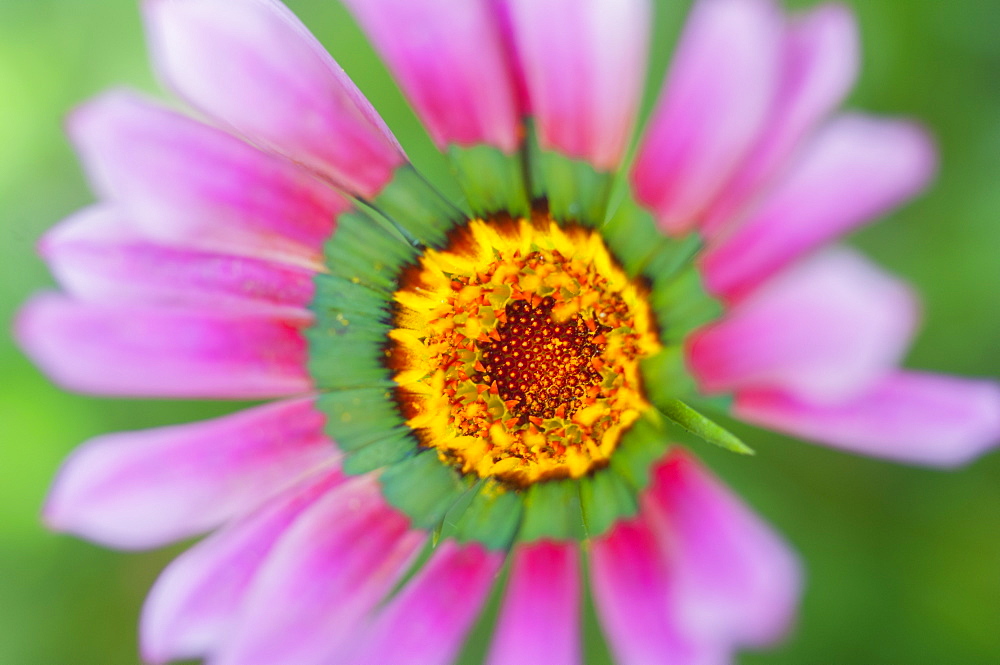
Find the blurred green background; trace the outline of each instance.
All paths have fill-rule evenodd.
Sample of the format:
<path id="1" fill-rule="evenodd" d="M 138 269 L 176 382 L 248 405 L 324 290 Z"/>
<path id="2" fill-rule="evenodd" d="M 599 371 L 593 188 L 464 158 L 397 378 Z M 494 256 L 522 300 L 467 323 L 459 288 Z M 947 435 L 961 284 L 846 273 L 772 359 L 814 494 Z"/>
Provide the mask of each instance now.
<path id="1" fill-rule="evenodd" d="M 1000 453 L 994 453 L 955 473 L 916 469 L 856 457 L 734 425 L 760 453 L 750 460 L 703 447 L 697 451 L 802 553 L 809 575 L 799 625 L 786 644 L 772 651 L 741 655 L 744 665 L 951 665 L 1000 664 Z M 924 296 L 926 324 L 907 362 L 914 367 L 979 376 L 1000 376 L 1000 2 L 991 0 L 853 0 L 861 22 L 865 56 L 861 80 L 848 105 L 879 112 L 909 114 L 922 120 L 938 139 L 942 155 L 941 175 L 927 194 L 883 222 L 857 233 L 851 240 L 891 270 L 914 283 Z M 3 336 L 0 346 L 0 665 L 114 665 L 136 663 L 136 619 L 145 591 L 177 550 L 120 554 L 43 530 L 37 514 L 59 462 L 77 443 L 98 433 L 202 418 L 234 408 L 232 404 L 103 400 L 64 393 L 48 383 Z M 0 0 L 0 317 L 6 328 L 23 299 L 53 283 L 33 249 L 37 238 L 51 224 L 92 200 L 60 126 L 67 109 L 111 85 L 126 85 L 153 92 L 136 0 Z M 438 167 L 427 139 L 386 72 L 335 0 L 290 2 L 380 110 L 419 165 Z M 659 2 L 651 82 L 661 78 L 688 2 Z"/>

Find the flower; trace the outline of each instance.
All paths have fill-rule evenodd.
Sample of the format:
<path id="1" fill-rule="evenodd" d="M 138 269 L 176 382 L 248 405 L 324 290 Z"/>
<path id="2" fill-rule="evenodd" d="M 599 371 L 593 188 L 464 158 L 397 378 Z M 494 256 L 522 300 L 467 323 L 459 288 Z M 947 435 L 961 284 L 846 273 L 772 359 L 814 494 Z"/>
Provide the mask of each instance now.
<path id="1" fill-rule="evenodd" d="M 418 174 L 376 113 L 294 16 L 273 0 L 149 0 L 144 4 L 156 66 L 167 84 L 207 120 L 197 120 L 125 92 L 109 93 L 74 113 L 69 127 L 102 202 L 52 230 L 41 245 L 67 295 L 40 295 L 21 314 L 17 329 L 24 348 L 58 381 L 74 389 L 116 395 L 281 400 L 209 422 L 99 437 L 70 457 L 45 510 L 51 525 L 114 546 L 140 549 L 215 530 L 169 566 L 150 594 L 142 625 L 144 658 L 152 662 L 204 656 L 214 663 L 451 662 L 492 591 L 502 596 L 488 661 L 580 662 L 580 606 L 592 602 L 612 651 L 620 662 L 725 662 L 735 648 L 768 645 L 788 628 L 799 593 L 798 563 L 780 539 L 671 440 L 683 437 L 677 427 L 740 452 L 747 446 L 694 409 L 726 408 L 747 420 L 868 454 L 938 465 L 958 464 L 994 445 L 1000 433 L 1000 398 L 995 384 L 895 370 L 916 324 L 910 290 L 848 250 L 818 247 L 921 190 L 933 171 L 933 150 L 921 130 L 905 122 L 834 112 L 856 69 L 854 25 L 846 9 L 828 5 L 789 20 L 769 0 L 702 0 L 695 8 L 625 184 L 614 177 L 626 161 L 644 76 L 649 5 L 639 0 L 506 0 L 454 3 L 425 0 L 350 0 L 350 5 L 454 169 L 463 202 L 444 197 Z"/>

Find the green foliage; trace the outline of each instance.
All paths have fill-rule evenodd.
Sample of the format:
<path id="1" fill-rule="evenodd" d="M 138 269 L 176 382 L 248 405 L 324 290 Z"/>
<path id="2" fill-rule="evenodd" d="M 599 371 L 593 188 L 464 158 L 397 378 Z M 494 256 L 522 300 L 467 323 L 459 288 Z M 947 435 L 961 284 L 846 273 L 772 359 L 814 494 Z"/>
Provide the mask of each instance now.
<path id="1" fill-rule="evenodd" d="M 444 516 L 468 488 L 468 481 L 450 467 L 441 463 L 435 450 L 425 450 L 396 463 L 380 475 L 384 495 L 388 502 L 410 517 L 414 526 L 429 530 L 439 529 Z"/>
<path id="2" fill-rule="evenodd" d="M 451 147 L 448 152 L 453 164 L 453 173 L 470 205 L 473 216 L 485 216 L 499 212 L 506 212 L 514 216 L 528 216 L 531 211 L 531 203 L 520 154 L 508 155 L 491 146 L 479 145 L 470 147 Z"/>
<path id="3" fill-rule="evenodd" d="M 661 412 L 671 420 L 689 432 L 708 442 L 730 451 L 748 455 L 754 454 L 753 450 L 730 432 L 698 412 L 683 402 L 675 399 L 662 402 L 659 406 Z"/>

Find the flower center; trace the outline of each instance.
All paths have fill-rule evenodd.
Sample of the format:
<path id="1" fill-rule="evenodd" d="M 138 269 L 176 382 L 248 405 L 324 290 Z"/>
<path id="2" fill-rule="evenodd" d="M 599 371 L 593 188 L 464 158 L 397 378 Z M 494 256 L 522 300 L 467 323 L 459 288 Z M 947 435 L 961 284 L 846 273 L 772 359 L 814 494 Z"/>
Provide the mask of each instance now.
<path id="1" fill-rule="evenodd" d="M 545 479 L 580 476 L 607 463 L 622 434 L 648 406 L 640 385 L 639 361 L 660 349 L 643 287 L 629 280 L 613 261 L 599 234 L 579 227 L 563 228 L 542 212 L 529 219 L 474 220 L 454 232 L 447 249 L 426 251 L 417 265 L 405 270 L 395 297 L 397 310 L 388 353 L 404 414 L 424 446 L 436 448 L 442 460 L 457 466 L 464 472 L 523 486 Z"/>
<path id="2" fill-rule="evenodd" d="M 536 307 L 528 300 L 513 300 L 506 305 L 501 323 L 496 326 L 497 338 L 477 341 L 481 371 L 472 379 L 481 385 L 491 386 L 495 381 L 499 395 L 523 426 L 534 419 L 566 418 L 574 415 L 591 395 L 598 391 L 603 376 L 597 370 L 606 347 L 604 333 L 611 330 L 592 319 L 586 322 L 575 316 L 561 323 L 551 318 L 555 299 L 546 295 Z"/>

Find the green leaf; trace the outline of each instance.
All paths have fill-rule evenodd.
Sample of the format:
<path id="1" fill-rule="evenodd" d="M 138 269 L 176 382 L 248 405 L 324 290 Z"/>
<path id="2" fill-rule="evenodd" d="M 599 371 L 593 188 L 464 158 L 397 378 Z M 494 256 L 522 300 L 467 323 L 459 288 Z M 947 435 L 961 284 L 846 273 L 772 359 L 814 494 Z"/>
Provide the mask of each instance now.
<path id="1" fill-rule="evenodd" d="M 324 247 L 325 262 L 331 273 L 351 283 L 364 285 L 384 293 L 392 293 L 396 288 L 398 274 L 402 266 L 415 261 L 416 249 L 405 241 L 394 227 L 376 214 L 366 210 L 354 209 L 338 216 L 336 230 Z"/>
<path id="2" fill-rule="evenodd" d="M 532 163 L 533 193 L 535 197 L 547 198 L 550 214 L 559 221 L 574 221 L 592 228 L 601 226 L 605 221 L 608 204 L 615 182 L 613 173 L 595 171 L 587 162 L 571 159 L 557 153 L 539 150 L 531 153 Z"/>
<path id="3" fill-rule="evenodd" d="M 524 167 L 520 154 L 508 155 L 494 147 L 485 144 L 469 147 L 451 146 L 448 151 L 458 181 L 469 202 L 473 215 L 483 217 L 500 212 L 506 212 L 514 217 L 531 215 L 531 204 L 524 176 Z"/>
<path id="4" fill-rule="evenodd" d="M 459 475 L 457 471 L 440 460 L 436 450 L 424 450 L 416 455 L 398 462 L 385 470 L 380 479 L 386 500 L 409 517 L 414 527 L 430 530 L 436 529 L 447 512 L 469 487 L 471 482 Z"/>
<path id="5" fill-rule="evenodd" d="M 434 531 L 432 539 L 434 543 L 439 543 L 448 539 L 454 539 L 457 528 L 463 517 L 476 495 L 480 482 L 471 486 L 460 496 L 456 499 L 448 509 Z"/>
<path id="6" fill-rule="evenodd" d="M 641 372 L 646 393 L 651 402 L 657 405 L 668 402 L 673 399 L 683 398 L 696 393 L 697 385 L 695 380 L 686 367 L 684 348 L 680 345 L 665 346 L 657 353 L 641 360 Z"/>
<path id="7" fill-rule="evenodd" d="M 456 225 L 468 219 L 469 215 L 444 198 L 412 165 L 406 164 L 396 170 L 392 179 L 375 198 L 370 205 L 395 224 L 412 243 L 439 248 L 446 244 L 447 233 Z"/>
<path id="8" fill-rule="evenodd" d="M 583 515 L 589 538 L 596 538 L 610 529 L 618 520 L 634 516 L 638 510 L 635 491 L 626 480 L 610 467 L 596 471 L 592 475 L 579 479 Z"/>
<path id="9" fill-rule="evenodd" d="M 513 557 L 507 556 L 504 560 L 503 566 L 493 582 L 489 596 L 485 601 L 473 626 L 467 631 L 461 648 L 457 656 L 449 661 L 455 665 L 466 665 L 487 663 L 494 633 L 495 633 L 510 577 L 511 561 Z"/>
<path id="10" fill-rule="evenodd" d="M 674 278 L 686 268 L 696 271 L 693 266 L 693 262 L 703 246 L 701 238 L 695 234 L 690 234 L 681 238 L 665 237 L 661 235 L 659 244 L 655 245 L 655 249 L 643 269 L 644 274 L 656 284 L 664 285 Z"/>
<path id="11" fill-rule="evenodd" d="M 409 430 L 400 430 L 389 434 L 385 437 L 348 453 L 342 465 L 345 473 L 349 475 L 358 475 L 395 464 L 414 455 L 419 449 L 418 443 Z"/>
<path id="12" fill-rule="evenodd" d="M 589 664 L 602 663 L 612 663 L 616 662 L 609 648 L 609 642 L 605 633 L 605 625 L 600 618 L 600 614 L 597 610 L 593 589 L 593 569 L 589 547 L 584 546 L 581 550 L 581 575 L 580 632 L 582 640 L 581 646 L 586 656 L 585 662 Z"/>
<path id="13" fill-rule="evenodd" d="M 690 432 L 708 442 L 737 453 L 751 455 L 755 454 L 753 450 L 734 435 L 681 401 L 675 399 L 666 401 L 658 406 L 665 416 Z"/>
<path id="14" fill-rule="evenodd" d="M 656 315 L 661 331 L 661 340 L 666 344 L 677 344 L 683 342 L 689 334 L 698 328 L 720 317 L 724 311 L 722 305 L 708 294 L 704 288 L 701 276 L 697 268 L 693 265 L 689 265 L 668 279 L 654 278 L 654 283 L 649 302 Z"/>
<path id="15" fill-rule="evenodd" d="M 325 431 L 336 443 L 338 448 L 348 452 L 357 450 L 367 445 L 389 437 L 399 432 L 410 432 L 398 410 L 391 387 L 373 387 L 357 389 L 334 391 L 322 394 L 317 398 L 317 407 L 326 417 Z"/>
<path id="16" fill-rule="evenodd" d="M 349 326 L 358 326 L 373 329 L 385 329 L 390 319 L 389 304 L 389 295 L 383 291 L 377 291 L 339 276 L 327 274 L 318 274 L 313 278 L 314 290 L 313 299 L 309 306 L 316 318 L 314 326 L 320 328 L 345 328 Z"/>
<path id="17" fill-rule="evenodd" d="M 698 394 L 685 397 L 683 401 L 697 410 L 706 410 L 710 412 L 725 415 L 732 413 L 735 401 L 734 395 L 730 394 L 726 394 L 706 396 Z"/>
<path id="18" fill-rule="evenodd" d="M 518 540 L 529 542 L 543 539 L 564 540 L 581 540 L 586 535 L 581 506 L 578 480 L 561 479 L 538 482 L 530 486 L 524 500 L 524 515 Z"/>
<path id="19" fill-rule="evenodd" d="M 601 234 L 612 253 L 625 270 L 628 275 L 633 278 L 639 275 L 648 263 L 653 254 L 665 239 L 657 229 L 654 220 L 649 212 L 634 202 L 631 197 L 627 197 L 618 207 L 611 219 L 601 228 Z"/>
<path id="20" fill-rule="evenodd" d="M 625 432 L 611 458 L 610 469 L 624 479 L 637 491 L 644 489 L 649 484 L 651 466 L 664 456 L 669 446 L 669 434 L 665 429 L 659 413 L 650 409 Z"/>
<path id="21" fill-rule="evenodd" d="M 326 390 L 394 386 L 390 370 L 383 363 L 388 329 L 367 329 L 358 325 L 339 328 L 322 328 L 315 326 L 306 330 L 305 335 L 309 346 L 308 367 L 310 375 L 319 389 Z"/>
<path id="22" fill-rule="evenodd" d="M 509 548 L 519 528 L 524 510 L 524 492 L 508 489 L 491 480 L 481 481 L 470 503 L 457 522 L 454 535 L 455 539 L 461 542 L 480 542 L 490 549 L 501 550 Z"/>

